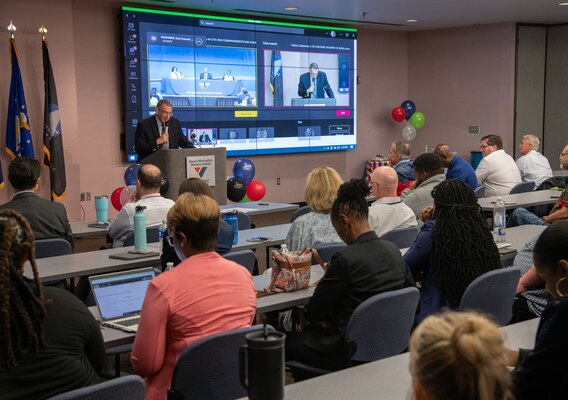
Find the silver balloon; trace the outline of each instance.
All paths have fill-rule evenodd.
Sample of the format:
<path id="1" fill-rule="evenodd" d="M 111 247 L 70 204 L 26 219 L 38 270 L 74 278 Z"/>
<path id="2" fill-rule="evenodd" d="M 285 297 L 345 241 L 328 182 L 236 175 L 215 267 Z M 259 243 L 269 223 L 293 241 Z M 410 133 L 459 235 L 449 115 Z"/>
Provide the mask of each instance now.
<path id="1" fill-rule="evenodd" d="M 402 137 L 404 140 L 405 141 L 411 141 L 415 139 L 416 135 L 416 129 L 413 127 L 409 125 L 402 128 Z"/>

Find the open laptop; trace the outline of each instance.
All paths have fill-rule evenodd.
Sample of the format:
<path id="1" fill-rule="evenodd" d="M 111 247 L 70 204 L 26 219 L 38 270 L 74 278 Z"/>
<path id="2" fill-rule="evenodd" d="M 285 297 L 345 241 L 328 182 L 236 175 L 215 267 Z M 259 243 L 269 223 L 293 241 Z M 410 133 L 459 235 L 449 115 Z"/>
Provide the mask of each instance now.
<path id="1" fill-rule="evenodd" d="M 141 269 L 131 270 L 107 274 L 93 276 L 89 277 L 91 288 L 104 325 L 130 332 L 136 332 L 138 328 L 140 313 L 147 287 L 152 279 L 156 276 L 153 268 L 143 268 Z"/>

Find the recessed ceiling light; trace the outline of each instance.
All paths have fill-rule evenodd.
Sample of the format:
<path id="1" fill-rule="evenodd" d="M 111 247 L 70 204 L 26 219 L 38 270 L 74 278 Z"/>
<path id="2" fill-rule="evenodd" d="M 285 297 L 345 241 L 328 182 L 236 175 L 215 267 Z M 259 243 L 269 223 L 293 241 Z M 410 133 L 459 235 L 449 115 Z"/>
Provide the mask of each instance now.
<path id="1" fill-rule="evenodd" d="M 299 9 L 299 7 L 285 7 L 284 10 L 287 11 L 298 11 Z"/>
<path id="2" fill-rule="evenodd" d="M 568 6 L 568 2 L 561 2 L 556 5 L 560 6 Z"/>
<path id="3" fill-rule="evenodd" d="M 418 19 L 407 19 L 406 21 L 407 23 L 411 23 L 418 22 Z"/>

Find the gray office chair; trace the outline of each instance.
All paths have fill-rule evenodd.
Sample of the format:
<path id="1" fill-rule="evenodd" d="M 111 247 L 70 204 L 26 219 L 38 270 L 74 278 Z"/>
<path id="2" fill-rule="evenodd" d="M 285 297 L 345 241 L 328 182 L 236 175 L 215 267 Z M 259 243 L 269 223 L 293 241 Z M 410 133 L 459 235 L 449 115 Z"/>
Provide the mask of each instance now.
<path id="1" fill-rule="evenodd" d="M 502 326 L 507 325 L 512 317 L 512 308 L 515 297 L 516 288 L 520 278 L 520 269 L 517 267 L 509 267 L 490 271 L 478 277 L 469 284 L 464 293 L 460 302 L 459 311 L 471 310 L 478 311 L 493 317 L 496 322 Z"/>
<path id="2" fill-rule="evenodd" d="M 353 356 L 345 361 L 345 367 L 355 364 L 370 362 L 400 354 L 407 348 L 420 296 L 419 290 L 413 286 L 401 289 L 385 292 L 372 296 L 360 304 L 353 313 L 346 328 L 345 340 L 348 355 L 354 351 Z M 290 360 L 286 364 L 294 375 L 315 376 L 325 374 L 331 371 L 310 366 L 297 361 Z"/>
<path id="3" fill-rule="evenodd" d="M 70 243 L 66 240 L 62 238 L 51 238 L 47 239 L 35 240 L 36 258 L 37 259 L 63 255 L 67 255 L 72 253 L 72 249 Z"/>
<path id="4" fill-rule="evenodd" d="M 344 242 L 340 243 L 334 243 L 330 244 L 320 245 L 314 247 L 318 252 L 323 262 L 327 264 L 331 259 L 334 254 L 347 246 Z M 312 265 L 318 264 L 317 260 L 312 256 Z"/>
<path id="5" fill-rule="evenodd" d="M 310 207 L 308 206 L 304 206 L 299 208 L 292 214 L 290 222 L 292 223 L 299 217 L 312 211 Z"/>
<path id="6" fill-rule="evenodd" d="M 411 246 L 414 242 L 418 234 L 418 229 L 415 227 L 404 228 L 395 230 L 387 233 L 380 238 L 393 243 L 400 249 L 407 248 Z"/>
<path id="7" fill-rule="evenodd" d="M 144 380 L 136 374 L 126 376 L 110 380 L 94 385 L 77 389 L 51 397 L 47 400 L 112 400 L 117 399 L 144 400 L 145 394 L 145 387 Z"/>
<path id="8" fill-rule="evenodd" d="M 159 242 L 159 226 L 154 226 L 150 227 L 147 227 L 147 243 L 154 243 Z M 123 246 L 125 247 L 134 245 L 134 231 L 131 231 L 125 238 Z"/>
<path id="9" fill-rule="evenodd" d="M 485 186 L 479 185 L 474 191 L 475 197 L 477 198 L 481 198 L 485 197 Z"/>
<path id="10" fill-rule="evenodd" d="M 240 211 L 237 215 L 238 223 L 238 227 L 239 231 L 243 230 L 247 230 L 252 228 L 252 222 L 250 217 L 245 213 L 240 213 Z"/>
<path id="11" fill-rule="evenodd" d="M 233 261 L 242 266 L 246 268 L 252 275 L 256 258 L 255 253 L 251 250 L 244 250 L 242 251 L 232 252 L 224 255 L 224 258 Z"/>
<path id="12" fill-rule="evenodd" d="M 534 189 L 535 182 L 521 182 L 513 187 L 510 192 L 509 194 L 516 194 L 521 193 L 532 192 Z"/>
<path id="13" fill-rule="evenodd" d="M 217 400 L 234 399 L 247 396 L 247 390 L 241 385 L 239 377 L 239 357 L 240 347 L 246 343 L 245 336 L 249 333 L 263 330 L 262 324 L 253 326 L 207 336 L 191 344 L 182 352 L 175 365 L 172 377 L 171 387 L 168 393 L 168 399 Z M 274 332 L 274 328 L 268 326 L 270 332 Z"/>

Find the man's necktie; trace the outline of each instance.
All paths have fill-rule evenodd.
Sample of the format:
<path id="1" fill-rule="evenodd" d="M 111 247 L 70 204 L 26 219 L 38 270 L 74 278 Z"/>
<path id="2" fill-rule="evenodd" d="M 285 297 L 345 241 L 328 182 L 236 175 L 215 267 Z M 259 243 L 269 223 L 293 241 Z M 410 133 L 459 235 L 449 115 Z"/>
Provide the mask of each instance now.
<path id="1" fill-rule="evenodd" d="M 311 93 L 311 98 L 316 98 L 316 79 L 312 77 L 312 83 L 313 91 Z"/>

